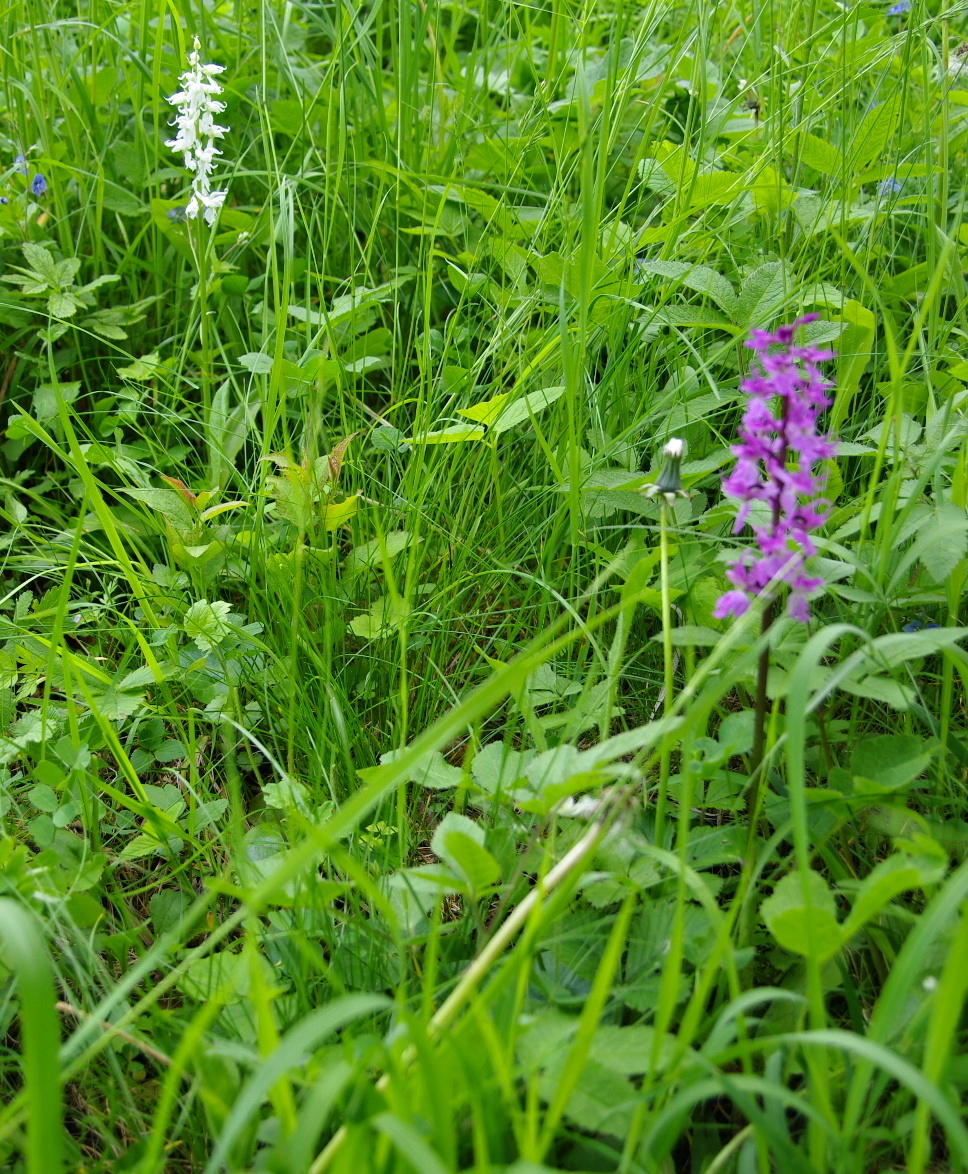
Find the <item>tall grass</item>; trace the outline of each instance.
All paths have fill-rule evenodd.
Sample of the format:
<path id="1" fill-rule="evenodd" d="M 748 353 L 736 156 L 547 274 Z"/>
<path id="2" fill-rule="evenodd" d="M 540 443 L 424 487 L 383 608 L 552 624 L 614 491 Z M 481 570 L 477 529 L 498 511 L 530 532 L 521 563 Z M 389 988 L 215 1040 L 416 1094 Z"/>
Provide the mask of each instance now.
<path id="1" fill-rule="evenodd" d="M 964 1170 L 966 926 L 963 596 L 966 560 L 965 299 L 963 14 L 924 0 L 895 15 L 884 4 L 522 3 L 226 3 L 6 0 L 0 1 L 0 324 L 2 568 L 0 572 L 0 885 L 5 893 L 0 954 L 0 1163 L 14 1171 L 313 1171 L 837 1172 Z M 731 626 L 711 615 L 737 542 L 719 486 L 741 411 L 749 330 L 819 313 L 808 334 L 836 350 L 829 426 L 839 437 L 810 628 L 781 619 L 758 638 L 761 607 Z M 194 37 L 224 70 L 226 203 L 215 231 L 184 218 L 188 177 L 165 145 L 179 76 Z M 644 495 L 671 436 L 686 440 L 685 499 L 668 508 L 663 576 L 659 503 Z M 750 778 L 757 661 L 770 655 L 762 804 Z M 79 268 L 40 282 L 38 246 Z M 49 299 L 111 275 L 71 312 Z M 38 1046 L 60 1016 L 60 1058 Z"/>

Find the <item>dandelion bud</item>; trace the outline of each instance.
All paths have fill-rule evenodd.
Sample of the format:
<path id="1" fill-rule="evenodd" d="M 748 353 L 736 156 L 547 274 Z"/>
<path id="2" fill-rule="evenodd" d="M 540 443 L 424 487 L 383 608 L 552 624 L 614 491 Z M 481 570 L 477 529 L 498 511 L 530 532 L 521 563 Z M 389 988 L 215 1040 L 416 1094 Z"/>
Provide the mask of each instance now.
<path id="1" fill-rule="evenodd" d="M 685 442 L 678 438 L 671 438 L 663 450 L 664 461 L 656 482 L 645 487 L 643 491 L 647 497 L 662 495 L 669 505 L 673 505 L 675 497 L 689 497 L 682 485 L 681 474 L 681 461 L 685 451 Z"/>

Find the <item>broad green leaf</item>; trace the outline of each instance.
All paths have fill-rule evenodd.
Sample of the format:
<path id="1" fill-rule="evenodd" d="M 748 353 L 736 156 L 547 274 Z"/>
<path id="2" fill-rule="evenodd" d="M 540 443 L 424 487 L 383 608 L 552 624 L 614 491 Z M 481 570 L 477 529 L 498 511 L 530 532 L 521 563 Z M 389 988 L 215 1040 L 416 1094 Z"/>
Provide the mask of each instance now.
<path id="1" fill-rule="evenodd" d="M 510 400 L 510 393 L 501 395 L 467 409 L 459 410 L 461 414 L 487 425 L 491 434 L 502 434 L 517 425 L 529 420 L 531 416 L 559 399 L 565 390 L 563 384 L 542 389 Z"/>
<path id="2" fill-rule="evenodd" d="M 123 379 L 138 382 L 146 381 L 155 377 L 161 372 L 165 370 L 165 365 L 157 352 L 152 352 L 134 360 L 131 364 L 116 368 L 117 375 Z"/>
<path id="3" fill-rule="evenodd" d="M 41 280 L 52 286 L 59 285 L 57 263 L 50 251 L 40 244 L 29 242 L 22 245 L 22 251 L 29 267 Z"/>
<path id="4" fill-rule="evenodd" d="M 757 209 L 775 215 L 790 207 L 796 197 L 796 192 L 775 169 L 769 166 L 762 166 L 747 187 Z"/>
<path id="5" fill-rule="evenodd" d="M 722 639 L 723 633 L 707 627 L 692 625 L 684 625 L 672 629 L 670 635 L 673 646 L 679 647 L 714 646 Z M 661 642 L 663 638 L 662 632 L 652 637 L 653 641 Z"/>
<path id="6" fill-rule="evenodd" d="M 901 95 L 894 94 L 869 110 L 852 136 L 849 149 L 849 165 L 852 170 L 860 170 L 875 162 L 884 151 L 897 126 L 901 108 Z"/>
<path id="7" fill-rule="evenodd" d="M 776 886 L 772 895 L 762 903 L 760 911 L 765 924 L 781 946 L 793 953 L 823 961 L 835 954 L 843 944 L 844 936 L 836 917 L 836 907 L 834 895 L 820 874 L 810 869 L 806 875 L 806 894 L 804 886 L 804 878 L 800 872 L 793 872 L 782 878 Z"/>
<path id="8" fill-rule="evenodd" d="M 50 295 L 48 299 L 48 308 L 52 316 L 59 318 L 73 317 L 80 305 L 75 298 L 68 293 L 56 292 Z"/>
<path id="9" fill-rule="evenodd" d="M 872 658 L 889 668 L 895 667 L 907 661 L 931 655 L 946 647 L 950 647 L 968 637 L 968 628 L 960 627 L 937 627 L 911 632 L 888 633 L 875 639 Z"/>
<path id="10" fill-rule="evenodd" d="M 179 978 L 178 987 L 184 994 L 200 1002 L 204 1002 L 216 996 L 226 1003 L 239 1002 L 248 995 L 252 981 L 252 961 L 244 952 L 234 953 L 223 950 L 192 963 Z M 268 989 L 278 989 L 280 972 L 275 971 L 265 958 L 258 954 L 255 961 L 261 973 L 262 981 Z"/>
<path id="11" fill-rule="evenodd" d="M 675 281 L 686 287 L 707 295 L 731 318 L 736 312 L 736 296 L 732 285 L 727 278 L 709 267 L 673 261 L 639 261 L 637 267 Z"/>
<path id="12" fill-rule="evenodd" d="M 746 192 L 745 178 L 730 172 L 718 171 L 699 175 L 691 186 L 684 184 L 684 190 L 688 197 L 688 205 L 690 209 L 714 206 L 728 206 Z"/>
<path id="13" fill-rule="evenodd" d="M 156 935 L 161 935 L 175 928 L 189 906 L 190 902 L 186 894 L 176 889 L 162 889 L 151 897 L 148 902 L 151 925 Z"/>
<path id="14" fill-rule="evenodd" d="M 794 274 L 786 263 L 778 261 L 762 264 L 745 278 L 740 289 L 735 316 L 736 323 L 744 329 L 767 325 L 792 302 L 797 283 Z"/>
<path id="15" fill-rule="evenodd" d="M 209 602 L 203 599 L 192 604 L 185 614 L 182 624 L 183 629 L 188 637 L 196 643 L 202 651 L 209 652 L 227 639 L 232 633 L 232 629 L 225 619 L 231 612 L 231 605 L 222 601 Z"/>
<path id="16" fill-rule="evenodd" d="M 500 866 L 484 845 L 485 833 L 482 827 L 467 817 L 450 811 L 438 824 L 431 841 L 432 851 L 451 868 L 466 880 L 472 892 L 479 893 L 500 877 Z"/>
<path id="17" fill-rule="evenodd" d="M 839 150 L 824 140 L 815 135 L 807 133 L 800 136 L 800 158 L 808 166 L 827 175 L 835 175 L 840 172 L 843 162 L 843 156 Z"/>
<path id="18" fill-rule="evenodd" d="M 938 747 L 933 744 L 926 744 L 922 738 L 913 734 L 887 734 L 864 738 L 859 742 L 851 757 L 850 769 L 855 778 L 855 787 L 859 780 L 869 780 L 878 791 L 895 791 L 903 788 L 921 776 L 930 764 Z"/>
<path id="19" fill-rule="evenodd" d="M 325 530 L 332 531 L 349 521 L 358 512 L 360 497 L 359 493 L 346 497 L 342 502 L 324 503 L 322 507 L 322 525 Z"/>
<path id="20" fill-rule="evenodd" d="M 486 437 L 487 433 L 484 429 L 458 425 L 416 436 L 405 438 L 401 443 L 410 444 L 437 444 L 458 443 L 482 440 Z"/>
<path id="21" fill-rule="evenodd" d="M 964 509 L 950 502 L 941 502 L 935 508 L 932 521 L 921 529 L 914 546 L 921 564 L 935 583 L 943 584 L 968 551 L 968 520 Z"/>
<path id="22" fill-rule="evenodd" d="M 363 639 L 385 638 L 393 634 L 400 626 L 412 610 L 403 600 L 395 600 L 385 595 L 373 604 L 366 613 L 351 620 L 348 626 L 353 633 Z"/>
<path id="23" fill-rule="evenodd" d="M 899 711 L 907 710 L 915 698 L 911 687 L 882 674 L 870 674 L 865 676 L 852 676 L 840 682 L 840 688 L 844 691 L 856 696 L 882 702 Z"/>
<path id="24" fill-rule="evenodd" d="M 146 489 L 128 489 L 123 491 L 128 495 L 147 504 L 150 508 L 159 512 L 167 519 L 176 530 L 189 530 L 195 525 L 196 519 L 194 512 L 177 492 L 169 489 L 148 488 Z"/>
<path id="25" fill-rule="evenodd" d="M 848 298 L 834 319 L 845 323 L 846 327 L 837 341 L 836 348 L 838 359 L 835 382 L 834 403 L 830 417 L 830 431 L 837 435 L 848 418 L 850 406 L 859 384 L 860 379 L 871 359 L 876 325 L 873 313 L 857 301 Z"/>
<path id="26" fill-rule="evenodd" d="M 254 374 L 268 375 L 272 372 L 273 360 L 270 355 L 260 352 L 252 352 L 241 355 L 238 361 L 244 368 Z"/>
<path id="27" fill-rule="evenodd" d="M 851 911 L 842 928 L 845 941 L 854 935 L 886 905 L 902 893 L 940 883 L 944 878 L 946 869 L 944 860 L 922 857 L 911 857 L 902 853 L 895 854 L 879 862 L 862 881 L 854 897 Z"/>
<path id="28" fill-rule="evenodd" d="M 404 531 L 393 531 L 380 537 L 372 539 L 353 548 L 347 557 L 345 563 L 345 573 L 356 576 L 367 570 L 380 566 L 385 567 L 387 563 L 413 543 L 423 542 L 423 537 Z"/>
<path id="29" fill-rule="evenodd" d="M 133 193 L 130 189 L 108 180 L 103 180 L 102 199 L 105 208 L 119 215 L 130 216 L 141 215 L 144 211 L 144 205 Z"/>
<path id="30" fill-rule="evenodd" d="M 525 777 L 524 773 L 528 763 L 533 756 L 533 752 L 510 749 L 501 742 L 492 742 L 480 749 L 475 756 L 471 768 L 473 780 L 480 789 L 492 795 L 511 790 Z"/>
<path id="31" fill-rule="evenodd" d="M 407 773 L 401 778 L 401 782 L 411 782 L 419 786 L 434 790 L 457 788 L 465 777 L 461 768 L 447 763 L 440 751 L 434 751 L 424 757 L 411 767 Z M 395 750 L 379 756 L 381 765 L 391 762 L 400 757 L 401 751 Z"/>

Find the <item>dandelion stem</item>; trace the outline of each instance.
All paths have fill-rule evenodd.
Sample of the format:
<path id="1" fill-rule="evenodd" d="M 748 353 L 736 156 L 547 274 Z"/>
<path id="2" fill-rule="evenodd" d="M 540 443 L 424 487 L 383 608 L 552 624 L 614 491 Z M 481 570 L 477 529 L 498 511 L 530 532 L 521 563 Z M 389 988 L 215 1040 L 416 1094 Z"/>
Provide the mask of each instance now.
<path id="1" fill-rule="evenodd" d="M 668 505 L 664 496 L 660 500 L 660 580 L 664 678 L 663 697 L 663 715 L 668 718 L 673 706 L 674 678 L 674 654 L 672 638 L 671 597 L 669 573 Z M 668 796 L 668 787 L 671 753 L 670 739 L 663 738 L 660 754 L 658 791 L 655 815 L 655 842 L 660 848 L 663 844 Z"/>

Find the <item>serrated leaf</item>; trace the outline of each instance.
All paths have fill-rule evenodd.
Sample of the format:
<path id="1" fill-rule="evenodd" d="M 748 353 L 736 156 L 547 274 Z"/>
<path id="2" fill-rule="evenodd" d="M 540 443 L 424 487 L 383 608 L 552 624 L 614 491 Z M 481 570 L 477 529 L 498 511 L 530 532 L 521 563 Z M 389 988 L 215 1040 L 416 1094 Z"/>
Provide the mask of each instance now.
<path id="1" fill-rule="evenodd" d="M 48 308 L 52 316 L 63 319 L 74 315 L 79 307 L 79 303 L 70 294 L 59 292 L 52 292 L 48 299 Z"/>
<path id="2" fill-rule="evenodd" d="M 766 324 L 791 302 L 796 286 L 794 275 L 784 262 L 767 262 L 756 269 L 745 278 L 739 292 L 735 317 L 736 324 L 745 329 Z"/>
<path id="3" fill-rule="evenodd" d="M 43 281 L 50 285 L 57 285 L 57 264 L 51 252 L 40 244 L 28 242 L 22 245 L 22 251 L 29 266 L 35 275 Z"/>
<path id="4" fill-rule="evenodd" d="M 897 125 L 901 107 L 900 95 L 895 94 L 873 108 L 866 114 L 852 137 L 849 150 L 850 156 L 850 166 L 852 170 L 860 170 L 875 162 L 885 149 L 889 140 Z"/>
<path id="5" fill-rule="evenodd" d="M 921 531 L 914 547 L 921 564 L 935 583 L 943 583 L 968 552 L 968 520 L 963 509 L 949 502 L 939 504 L 934 513 L 934 521 Z"/>
<path id="6" fill-rule="evenodd" d="M 225 619 L 231 612 L 231 605 L 223 601 L 209 602 L 203 599 L 192 604 L 185 614 L 182 624 L 183 629 L 188 637 L 194 641 L 202 651 L 209 652 L 227 639 L 232 633 L 232 629 Z"/>
<path id="7" fill-rule="evenodd" d="M 813 134 L 803 134 L 800 139 L 800 159 L 808 166 L 827 175 L 837 175 L 841 169 L 843 160 L 841 152 L 836 148 L 824 140 Z"/>
<path id="8" fill-rule="evenodd" d="M 684 262 L 666 261 L 638 261 L 638 268 L 672 279 L 689 288 L 707 295 L 726 313 L 732 318 L 736 309 L 736 295 L 732 285 L 727 278 L 710 268 L 702 265 L 692 265 Z"/>

